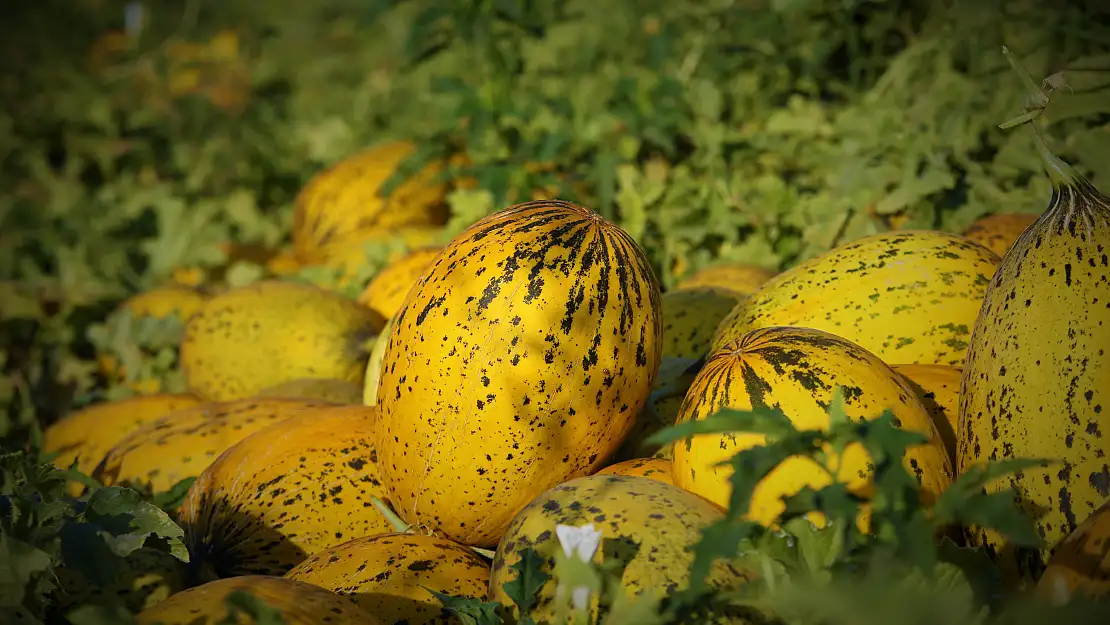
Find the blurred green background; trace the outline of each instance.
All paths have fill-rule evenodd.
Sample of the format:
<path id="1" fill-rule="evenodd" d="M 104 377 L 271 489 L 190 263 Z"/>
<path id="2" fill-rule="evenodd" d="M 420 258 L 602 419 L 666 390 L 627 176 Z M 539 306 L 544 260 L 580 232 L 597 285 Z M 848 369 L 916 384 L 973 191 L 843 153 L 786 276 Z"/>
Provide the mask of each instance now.
<path id="1" fill-rule="evenodd" d="M 468 163 L 444 170 L 445 179 L 477 181 L 453 190 L 444 237 L 540 188 L 589 206 L 621 225 L 644 245 L 665 288 L 688 272 L 725 259 L 779 269 L 859 236 L 891 228 L 935 228 L 958 231 L 985 213 L 1042 211 L 1051 193 L 1027 134 L 996 125 L 1021 113 L 1026 91 L 1000 51 L 1005 43 L 1036 78 L 1063 70 L 1069 87 L 1045 116 L 1051 147 L 1103 189 L 1110 189 L 1110 15 L 1105 2 L 844 0 L 453 0 L 209 1 L 130 3 L 101 0 L 41 0 L 8 4 L 0 52 L 0 436 L 23 438 L 74 407 L 101 397 L 137 392 L 136 381 L 157 377 L 163 390 L 175 388 L 177 321 L 138 320 L 113 312 L 126 297 L 175 281 L 241 284 L 263 277 L 265 260 L 288 246 L 294 197 L 312 175 L 367 146 L 389 140 L 409 141 L 420 147 L 408 165 L 462 153 Z M 346 289 L 321 267 L 299 267 L 291 277 Z M 126 375 L 113 377 L 97 361 L 106 354 L 126 364 Z M 364 275 L 380 269 L 386 254 L 368 250 Z"/>

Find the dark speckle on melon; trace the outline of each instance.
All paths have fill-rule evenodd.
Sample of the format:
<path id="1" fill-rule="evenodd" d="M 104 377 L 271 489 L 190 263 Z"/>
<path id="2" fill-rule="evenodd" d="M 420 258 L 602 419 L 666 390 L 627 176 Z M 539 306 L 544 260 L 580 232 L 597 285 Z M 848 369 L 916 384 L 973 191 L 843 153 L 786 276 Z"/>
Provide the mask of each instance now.
<path id="1" fill-rule="evenodd" d="M 513 514 L 546 488 L 597 469 L 623 441 L 648 397 L 660 362 L 661 330 L 659 286 L 642 250 L 627 234 L 591 210 L 567 202 L 543 201 L 511 207 L 479 221 L 448 244 L 414 287 L 396 317 L 385 348 L 377 398 L 381 416 L 377 432 L 383 480 L 401 518 L 471 546 L 494 547 Z"/>
<path id="2" fill-rule="evenodd" d="M 516 573 L 511 569 L 525 549 L 532 548 L 543 556 L 560 547 L 554 529 L 558 524 L 578 526 L 590 523 L 602 534 L 602 543 L 593 561 L 616 566 L 622 571 L 622 587 L 634 597 L 649 593 L 661 598 L 687 586 L 686 577 L 693 558 L 693 549 L 705 527 L 723 518 L 723 512 L 710 502 L 678 487 L 648 477 L 605 474 L 597 474 L 564 482 L 542 494 L 515 516 L 496 552 L 490 580 L 491 599 L 511 607 L 513 603 L 504 592 L 502 585 L 515 579 Z M 710 585 L 722 589 L 737 588 L 751 578 L 748 573 L 720 560 L 710 572 Z M 532 616 L 538 625 L 555 623 L 554 603 L 555 581 L 551 580 L 540 589 Z M 713 622 L 747 622 L 745 613 L 717 613 Z M 550 556 L 543 565 L 545 572 L 552 574 L 555 560 Z"/>

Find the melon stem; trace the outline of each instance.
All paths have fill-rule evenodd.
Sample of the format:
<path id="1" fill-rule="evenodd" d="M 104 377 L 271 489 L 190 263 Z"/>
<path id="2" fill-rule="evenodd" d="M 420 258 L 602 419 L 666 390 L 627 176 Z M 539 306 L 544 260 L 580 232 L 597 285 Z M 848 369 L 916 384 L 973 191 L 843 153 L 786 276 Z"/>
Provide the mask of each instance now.
<path id="1" fill-rule="evenodd" d="M 1002 51 L 1013 68 L 1018 74 L 1029 93 L 1024 115 L 999 125 L 1002 129 L 1024 124 L 1028 126 L 1033 141 L 1047 174 L 1055 187 L 1075 185 L 1081 180 L 1081 176 L 1068 164 L 1053 154 L 1043 136 L 1037 123 L 1037 119 L 1047 107 L 1051 99 L 1050 94 L 1054 88 L 1048 79 L 1042 84 L 1050 86 L 1047 94 L 1042 86 L 1038 86 L 1029 73 L 1020 63 L 1007 47 L 1003 46 Z"/>
<path id="2" fill-rule="evenodd" d="M 400 533 L 409 533 L 411 528 L 408 524 L 404 521 L 384 502 L 375 496 L 371 496 L 371 501 L 374 506 L 386 519 L 395 530 Z"/>

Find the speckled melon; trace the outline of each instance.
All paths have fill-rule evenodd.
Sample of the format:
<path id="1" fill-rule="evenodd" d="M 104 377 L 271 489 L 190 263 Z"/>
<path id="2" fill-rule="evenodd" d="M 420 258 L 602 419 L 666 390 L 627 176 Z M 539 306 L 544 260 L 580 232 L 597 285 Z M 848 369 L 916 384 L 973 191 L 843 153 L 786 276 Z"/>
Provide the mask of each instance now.
<path id="1" fill-rule="evenodd" d="M 60 454 L 51 462 L 60 468 L 67 468 L 76 460 L 80 471 L 89 475 L 110 450 L 120 441 L 143 425 L 180 410 L 197 406 L 203 401 L 190 394 L 157 394 L 144 396 L 135 396 L 118 400 L 96 403 L 71 414 L 50 425 L 44 432 L 44 451 L 48 453 L 56 452 Z M 70 490 L 76 495 L 85 487 L 73 483 Z"/>
<path id="2" fill-rule="evenodd" d="M 854 342 L 888 363 L 962 365 L 972 330 L 989 283 L 1001 259 L 993 252 L 958 235 L 928 230 L 909 230 L 878 233 L 849 242 L 782 272 L 753 292 L 720 323 L 710 347 L 715 350 L 755 329 L 776 326 L 808 327 L 829 332 Z"/>
<path id="3" fill-rule="evenodd" d="M 161 602 L 140 612 L 136 617 L 137 625 L 216 625 L 224 623 L 229 615 L 228 598 L 233 592 L 244 591 L 279 611 L 285 625 L 385 625 L 384 621 L 356 605 L 347 598 L 311 584 L 270 576 L 243 576 L 212 581 L 176 594 Z M 254 622 L 241 616 L 230 622 L 247 623 Z"/>
<path id="4" fill-rule="evenodd" d="M 371 497 L 383 498 L 372 440 L 376 408 L 361 406 L 324 407 L 297 415 L 251 434 L 225 451 L 201 473 L 190 489 L 178 513 L 194 566 L 203 580 L 249 574 L 281 575 L 312 554 L 357 537 L 392 531 L 392 527 L 371 502 Z"/>
<path id="5" fill-rule="evenodd" d="M 414 250 L 390 264 L 374 277 L 359 296 L 357 300 L 378 314 L 383 321 L 392 318 L 400 307 L 409 292 L 439 253 L 442 247 L 434 246 Z"/>
<path id="6" fill-rule="evenodd" d="M 908 364 L 891 366 L 894 370 L 907 380 L 929 412 L 955 471 L 957 467 L 956 444 L 956 430 L 958 426 L 959 396 L 962 373 L 962 368 L 951 365 L 931 365 Z"/>
<path id="7" fill-rule="evenodd" d="M 615 463 L 602 469 L 596 474 L 609 474 L 647 477 L 671 484 L 674 484 L 672 473 L 673 464 L 670 460 L 663 458 L 638 458 Z"/>
<path id="8" fill-rule="evenodd" d="M 349 597 L 357 604 L 377 615 L 387 624 L 424 625 L 454 625 L 459 622 L 427 588 L 456 597 L 486 599 L 490 564 L 472 550 L 450 540 L 421 534 L 390 533 L 355 539 L 321 552 L 309 558 L 287 573 L 286 578 L 310 583 Z"/>
<path id="9" fill-rule="evenodd" d="M 595 471 L 622 442 L 648 397 L 661 358 L 660 290 L 644 252 L 624 231 L 590 209 L 567 202 L 537 201 L 510 207 L 478 221 L 448 244 L 403 303 L 387 341 L 376 401 L 381 413 L 377 432 L 382 475 L 398 514 L 411 524 L 433 530 L 469 546 L 493 547 L 513 516 L 539 492 L 568 479 Z"/>
<path id="10" fill-rule="evenodd" d="M 314 176 L 299 193 L 295 203 L 292 236 L 295 251 L 301 262 L 314 262 L 322 248 L 340 246 L 345 242 L 363 240 L 371 233 L 387 231 L 406 226 L 432 226 L 445 224 L 447 219 L 446 184 L 433 180 L 443 170 L 444 162 L 433 161 L 398 186 L 386 198 L 381 195 L 383 185 L 397 170 L 402 161 L 416 151 L 417 145 L 406 141 L 392 141 L 371 146 L 336 163 Z"/>
<path id="11" fill-rule="evenodd" d="M 307 411 L 315 411 L 332 405 L 325 402 L 276 398 L 258 398 L 227 402 L 203 404 L 181 410 L 147 423 L 115 444 L 93 471 L 93 476 L 106 485 L 136 482 L 149 485 L 157 492 L 165 491 L 181 480 L 197 476 L 225 450 L 256 431 Z"/>
<path id="12" fill-rule="evenodd" d="M 210 300 L 188 324 L 181 344 L 180 361 L 189 389 L 201 397 L 221 401 L 249 397 L 270 386 L 301 378 L 327 378 L 361 383 L 369 350 L 381 324 L 368 309 L 337 293 L 310 285 L 290 282 L 262 281 L 217 296 Z"/>
<path id="13" fill-rule="evenodd" d="M 714 333 L 719 324 L 744 297 L 734 292 L 718 288 L 701 287 L 668 291 L 662 295 L 661 306 L 663 321 L 663 344 L 662 357 L 667 358 L 701 358 L 709 347 Z"/>
<path id="14" fill-rule="evenodd" d="M 836 386 L 844 388 L 844 411 L 852 420 L 877 419 L 889 408 L 901 427 L 924 434 L 930 442 L 907 449 L 905 463 L 920 485 L 922 501 L 931 502 L 951 484 L 952 466 L 928 411 L 905 380 L 870 352 L 840 337 L 816 329 L 781 326 L 756 330 L 714 352 L 696 377 L 682 405 L 679 422 L 704 419 L 722 408 L 749 410 L 755 407 L 777 407 L 799 429 L 827 429 L 829 425 L 828 407 Z M 740 451 L 764 444 L 767 437 L 758 433 L 732 432 L 720 434 L 701 434 L 673 443 L 674 483 L 725 507 L 731 498 L 731 465 L 717 466 Z M 796 493 L 806 484 L 816 489 L 830 484 L 828 472 L 811 459 L 798 456 L 785 460 L 758 484 L 753 493 L 748 519 L 766 525 L 773 525 L 784 508 L 782 497 Z M 837 478 L 864 499 L 873 493 L 869 454 L 860 444 L 853 444 L 839 454 L 829 448 L 829 459 L 838 465 Z M 810 520 L 824 526 L 823 514 L 811 513 Z M 866 514 L 860 516 L 861 528 L 867 528 Z"/>
<path id="15" fill-rule="evenodd" d="M 503 586 L 518 576 L 510 567 L 520 560 L 522 550 L 533 548 L 545 561 L 542 569 L 550 575 L 554 569 L 554 552 L 562 549 L 555 531 L 557 525 L 580 526 L 590 524 L 600 532 L 604 549 L 599 548 L 592 561 L 622 567 L 621 586 L 631 596 L 650 596 L 660 599 L 688 586 L 688 571 L 693 559 L 693 548 L 700 539 L 702 530 L 723 517 L 723 512 L 705 499 L 672 485 L 647 477 L 597 474 L 571 480 L 542 493 L 516 515 L 497 548 L 490 579 L 490 597 L 517 613 Z M 750 578 L 749 573 L 719 559 L 712 568 L 708 581 L 711 587 L 736 590 Z M 551 579 L 540 588 L 531 615 L 537 625 L 555 624 L 555 580 Z M 718 622 L 747 623 L 742 614 L 720 614 Z M 596 610 L 596 597 L 591 609 Z"/>
<path id="16" fill-rule="evenodd" d="M 1035 213 L 1001 213 L 981 217 L 967 227 L 961 234 L 967 238 L 991 250 L 1001 258 L 1025 230 L 1031 224 L 1040 216 Z"/>

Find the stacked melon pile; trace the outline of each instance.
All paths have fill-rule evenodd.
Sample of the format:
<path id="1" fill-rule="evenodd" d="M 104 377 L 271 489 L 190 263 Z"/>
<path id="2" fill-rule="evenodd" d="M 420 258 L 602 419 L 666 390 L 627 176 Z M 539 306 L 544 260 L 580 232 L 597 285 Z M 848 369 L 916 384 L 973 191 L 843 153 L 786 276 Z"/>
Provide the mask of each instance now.
<path id="1" fill-rule="evenodd" d="M 729 473 L 718 462 L 765 439 L 746 433 L 702 435 L 660 450 L 646 448 L 643 439 L 666 425 L 705 418 L 721 408 L 777 407 L 800 428 L 828 428 L 827 406 L 839 387 L 851 419 L 873 420 L 890 408 L 901 426 L 926 436 L 906 457 L 924 505 L 935 500 L 959 473 L 978 462 L 1016 456 L 1063 456 L 1067 470 L 1028 471 L 1013 482 L 1026 502 L 1049 509 L 1039 523 L 1047 549 L 1022 556 L 1020 574 L 1036 579 L 1056 545 L 1078 527 L 1105 551 L 1106 468 L 1107 394 L 1110 384 L 1110 210 L 1101 194 L 1078 185 L 1087 201 L 1077 214 L 1050 208 L 1038 222 L 1021 216 L 988 217 L 962 235 L 928 230 L 891 231 L 853 241 L 784 271 L 724 263 L 688 277 L 664 293 L 638 242 L 592 210 L 569 202 L 540 200 L 510 207 L 480 220 L 441 246 L 431 244 L 444 221 L 444 188 L 422 172 L 386 200 L 374 194 L 407 149 L 393 143 L 355 156 L 314 178 L 298 201 L 292 251 L 273 255 L 270 276 L 247 286 L 203 292 L 171 286 L 125 304 L 154 315 L 174 310 L 186 324 L 179 355 L 188 393 L 154 393 L 92 406 L 57 423 L 46 433 L 47 448 L 107 484 L 132 483 L 163 490 L 196 477 L 179 512 L 192 559 L 185 571 L 155 569 L 162 586 L 136 588 L 129 598 L 143 622 L 186 622 L 198 614 L 219 612 L 228 593 L 246 587 L 283 610 L 289 622 L 313 622 L 312 611 L 331 610 L 337 622 L 427 623 L 452 622 L 431 591 L 512 604 L 504 590 L 525 550 L 535 550 L 551 568 L 560 545 L 555 526 L 592 524 L 605 536 L 640 544 L 621 563 L 627 591 L 663 597 L 682 588 L 700 530 L 721 517 L 730 497 Z M 329 289 L 280 279 L 281 264 L 338 266 L 357 275 L 360 253 L 397 234 L 414 243 L 351 298 Z M 749 517 L 769 525 L 782 512 L 782 496 L 829 482 L 824 469 L 798 457 L 781 465 L 756 489 Z M 839 477 L 865 499 L 873 489 L 867 452 L 850 447 L 839 456 Z M 537 623 L 551 622 L 559 606 L 554 580 L 542 587 L 531 615 Z M 711 586 L 728 590 L 748 582 L 752 573 L 720 562 L 710 575 Z M 1069 592 L 1107 574 L 1105 564 L 1094 572 L 1045 575 Z M 972 530 L 967 537 L 1006 561 L 1006 544 L 995 535 Z M 721 613 L 719 622 L 744 622 L 744 616 Z"/>

